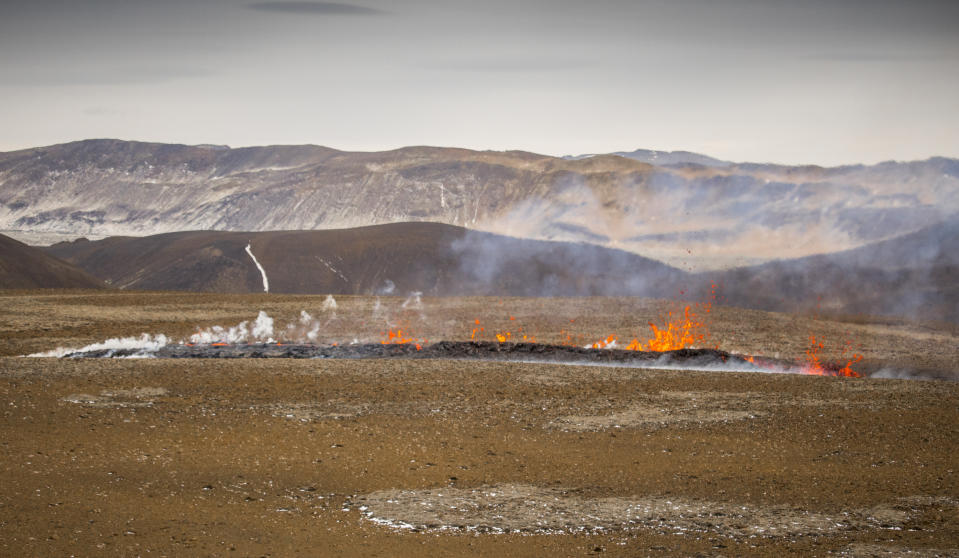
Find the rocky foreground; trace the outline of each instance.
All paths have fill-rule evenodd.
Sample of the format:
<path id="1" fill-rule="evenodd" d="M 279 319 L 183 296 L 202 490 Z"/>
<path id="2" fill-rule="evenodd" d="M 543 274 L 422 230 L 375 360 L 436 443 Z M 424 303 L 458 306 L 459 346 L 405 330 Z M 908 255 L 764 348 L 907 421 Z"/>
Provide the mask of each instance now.
<path id="1" fill-rule="evenodd" d="M 79 346 L 120 333 L 161 332 L 173 338 L 265 308 L 277 316 L 320 306 L 323 298 L 88 293 L 1 293 L 4 330 L 0 374 L 3 412 L 0 416 L 0 553 L 7 555 L 386 555 L 767 555 L 959 555 L 959 383 L 949 381 L 837 378 L 781 374 L 654 370 L 634 368 L 421 359 L 68 359 L 15 357 L 53 346 Z M 955 333 L 907 324 L 846 324 L 718 309 L 712 339 L 731 351 L 799 358 L 803 344 L 791 341 L 794 330 L 848 331 L 867 341 L 866 362 L 897 369 L 910 360 L 946 374 L 955 358 Z M 376 335 L 367 310 L 393 308 L 391 319 L 451 333 L 481 310 L 491 314 L 503 302 L 529 333 L 580 317 L 579 332 L 588 337 L 615 330 L 617 323 L 654 319 L 656 303 L 619 300 L 424 300 L 414 316 L 402 314 L 400 301 L 340 300 L 335 324 L 359 337 Z"/>

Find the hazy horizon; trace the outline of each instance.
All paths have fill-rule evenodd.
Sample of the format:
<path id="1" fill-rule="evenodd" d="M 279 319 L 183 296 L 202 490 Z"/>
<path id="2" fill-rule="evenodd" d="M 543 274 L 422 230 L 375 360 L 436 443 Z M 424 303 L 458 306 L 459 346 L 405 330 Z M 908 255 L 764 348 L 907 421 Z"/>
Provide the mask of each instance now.
<path id="1" fill-rule="evenodd" d="M 314 144 L 349 151 L 379 151 L 414 145 L 526 151 L 556 156 L 636 150 L 690 151 L 732 161 L 835 165 L 959 156 L 959 3 L 942 1 L 851 0 L 802 2 L 745 0 L 547 1 L 434 2 L 430 0 L 338 2 L 211 0 L 152 2 L 145 0 L 9 0 L 0 4 L 0 121 L 0 152 L 94 138 L 114 138 L 148 142 L 242 146 Z"/>
<path id="2" fill-rule="evenodd" d="M 665 150 L 640 147 L 613 150 L 600 153 L 547 153 L 517 148 L 493 149 L 464 147 L 457 145 L 414 144 L 393 146 L 380 149 L 344 149 L 331 145 L 316 143 L 303 143 L 299 144 L 285 143 L 235 145 L 223 143 L 191 143 L 180 141 L 172 141 L 168 142 L 126 138 L 90 137 L 70 140 L 49 144 L 25 146 L 7 150 L 0 150 L 0 153 L 41 148 L 80 142 L 101 140 L 140 143 L 152 143 L 164 145 L 182 145 L 190 147 L 222 147 L 232 149 L 239 149 L 263 147 L 285 147 L 308 146 L 326 148 L 347 153 L 370 153 L 394 151 L 399 149 L 420 147 L 444 149 L 466 149 L 474 151 L 507 152 L 526 152 L 544 156 L 557 158 L 606 155 L 644 150 L 666 153 L 675 153 L 686 152 L 711 157 L 735 164 L 739 163 L 781 165 L 786 166 L 821 166 L 825 168 L 860 165 L 867 166 L 884 163 L 904 163 L 938 158 L 959 159 L 959 156 L 935 154 L 911 159 L 890 159 L 867 162 L 853 161 L 830 164 L 821 164 L 813 162 L 784 163 L 770 160 L 726 160 L 709 153 L 697 152 L 686 149 Z"/>

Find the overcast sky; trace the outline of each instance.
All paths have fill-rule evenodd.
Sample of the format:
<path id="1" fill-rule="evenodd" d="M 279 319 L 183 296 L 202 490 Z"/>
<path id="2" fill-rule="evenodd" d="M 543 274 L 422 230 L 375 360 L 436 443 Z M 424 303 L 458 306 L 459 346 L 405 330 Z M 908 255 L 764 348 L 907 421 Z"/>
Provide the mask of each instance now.
<path id="1" fill-rule="evenodd" d="M 443 0 L 319 2 L 220 0 L 0 0 L 0 151 L 98 137 L 195 144 L 259 145 L 312 143 L 348 150 L 377 150 L 422 144 L 486 149 L 518 149 L 556 155 L 637 149 L 688 150 L 737 161 L 832 164 L 959 155 L 959 2 L 918 0 L 508 0 Z"/>

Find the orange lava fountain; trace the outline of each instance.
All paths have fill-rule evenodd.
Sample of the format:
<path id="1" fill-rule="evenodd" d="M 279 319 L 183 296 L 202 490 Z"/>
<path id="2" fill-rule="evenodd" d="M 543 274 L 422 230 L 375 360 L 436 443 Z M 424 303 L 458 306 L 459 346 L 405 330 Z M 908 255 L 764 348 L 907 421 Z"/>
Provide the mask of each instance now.
<path id="1" fill-rule="evenodd" d="M 691 306 L 687 305 L 683 310 L 683 320 L 673 320 L 673 312 L 668 312 L 665 318 L 663 328 L 651 322 L 648 324 L 652 332 L 653 336 L 644 343 L 640 342 L 638 338 L 634 338 L 622 348 L 626 350 L 641 351 L 646 350 L 659 352 L 677 350 L 691 347 L 697 344 L 704 344 L 709 337 L 708 328 L 705 322 L 693 311 Z M 606 338 L 590 345 L 593 348 L 605 348 L 611 346 L 616 340 L 616 335 L 611 335 Z M 704 314 L 708 314 L 711 310 L 711 303 L 703 304 Z"/>

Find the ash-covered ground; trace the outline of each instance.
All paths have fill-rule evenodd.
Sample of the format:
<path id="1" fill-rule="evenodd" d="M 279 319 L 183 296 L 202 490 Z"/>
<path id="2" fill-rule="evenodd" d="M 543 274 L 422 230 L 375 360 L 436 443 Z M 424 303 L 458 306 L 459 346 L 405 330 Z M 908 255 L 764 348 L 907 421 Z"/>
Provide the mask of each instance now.
<path id="1" fill-rule="evenodd" d="M 594 363 L 517 362 L 508 352 L 542 350 L 548 355 L 646 356 L 620 348 L 671 309 L 669 302 L 626 299 L 475 299 L 337 298 L 335 308 L 322 297 L 187 295 L 159 293 L 1 293 L 0 392 L 3 396 L 0 492 L 0 550 L 10 555 L 511 555 L 752 555 L 959 555 L 959 412 L 959 386 L 957 382 L 657 369 L 626 361 Z M 852 319 L 842 322 L 713 307 L 706 349 L 686 356 L 760 355 L 803 363 L 811 336 L 825 340 L 821 360 L 843 364 L 846 339 L 865 357 L 853 366 L 865 374 L 950 377 L 957 361 L 956 332 L 942 326 Z M 102 351 L 194 351 L 198 346 L 224 351 L 281 351 L 289 339 L 302 339 L 299 350 L 376 351 L 405 358 L 58 358 L 77 348 L 100 345 Z M 620 341 L 612 350 L 582 348 L 613 335 Z M 50 358 L 21 358 L 48 351 Z"/>

